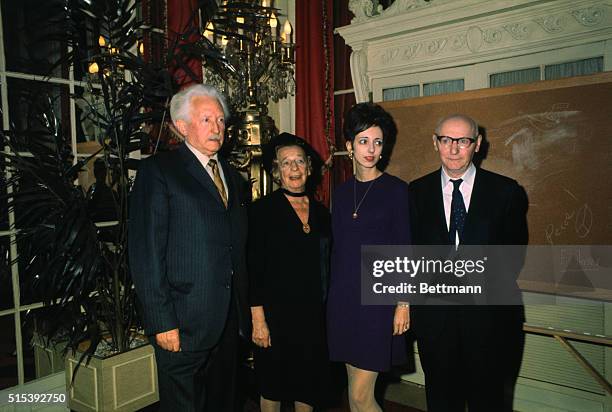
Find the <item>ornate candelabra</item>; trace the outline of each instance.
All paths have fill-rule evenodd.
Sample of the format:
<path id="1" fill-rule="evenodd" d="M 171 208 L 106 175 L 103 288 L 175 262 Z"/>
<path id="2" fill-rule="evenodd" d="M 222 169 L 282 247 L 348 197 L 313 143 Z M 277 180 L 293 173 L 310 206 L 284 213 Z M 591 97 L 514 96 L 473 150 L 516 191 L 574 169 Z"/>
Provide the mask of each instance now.
<path id="1" fill-rule="evenodd" d="M 278 9 L 273 7 L 272 1 L 233 1 L 229 0 L 219 5 L 217 12 L 207 23 L 201 40 L 206 47 L 214 49 L 218 53 L 203 55 L 206 62 L 205 81 L 216 86 L 228 96 L 233 113 L 227 132 L 231 150 L 230 159 L 233 165 L 246 174 L 251 183 L 253 200 L 270 192 L 272 187 L 271 179 L 263 169 L 261 162 L 261 147 L 277 132 L 273 120 L 268 115 L 267 103 L 271 100 L 276 102 L 295 92 L 294 71 L 294 47 L 291 23 L 286 19 L 281 29 Z"/>

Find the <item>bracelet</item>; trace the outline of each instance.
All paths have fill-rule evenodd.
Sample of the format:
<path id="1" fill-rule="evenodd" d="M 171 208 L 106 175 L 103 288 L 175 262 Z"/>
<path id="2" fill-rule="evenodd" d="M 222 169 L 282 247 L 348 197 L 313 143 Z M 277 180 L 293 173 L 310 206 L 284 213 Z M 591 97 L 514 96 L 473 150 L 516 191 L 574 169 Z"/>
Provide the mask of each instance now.
<path id="1" fill-rule="evenodd" d="M 397 307 L 404 308 L 409 308 L 410 306 L 410 304 L 406 302 L 398 302 L 397 305 Z"/>

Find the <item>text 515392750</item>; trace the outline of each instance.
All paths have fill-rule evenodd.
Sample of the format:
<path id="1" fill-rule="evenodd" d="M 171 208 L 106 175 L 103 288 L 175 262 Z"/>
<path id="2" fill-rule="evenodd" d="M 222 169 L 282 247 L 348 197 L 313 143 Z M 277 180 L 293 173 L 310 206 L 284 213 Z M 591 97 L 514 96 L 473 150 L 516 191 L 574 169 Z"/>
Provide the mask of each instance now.
<path id="1" fill-rule="evenodd" d="M 66 393 L 8 393 L 7 400 L 9 404 L 34 404 L 43 403 L 52 404 L 66 403 Z"/>

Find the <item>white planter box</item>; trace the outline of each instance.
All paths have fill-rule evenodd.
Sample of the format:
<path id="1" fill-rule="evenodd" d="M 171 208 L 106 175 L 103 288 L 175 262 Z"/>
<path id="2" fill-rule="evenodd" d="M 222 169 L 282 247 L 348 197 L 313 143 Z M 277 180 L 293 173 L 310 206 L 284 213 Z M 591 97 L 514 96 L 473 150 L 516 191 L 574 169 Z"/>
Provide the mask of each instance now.
<path id="1" fill-rule="evenodd" d="M 89 364 L 82 363 L 76 372 L 75 383 L 71 385 L 72 376 L 79 359 L 71 356 L 66 359 L 66 376 L 69 404 L 70 409 L 78 412 L 101 411 L 135 411 L 158 401 L 159 397 L 155 356 L 153 347 L 147 344 L 138 348 L 104 359 L 92 358 Z"/>

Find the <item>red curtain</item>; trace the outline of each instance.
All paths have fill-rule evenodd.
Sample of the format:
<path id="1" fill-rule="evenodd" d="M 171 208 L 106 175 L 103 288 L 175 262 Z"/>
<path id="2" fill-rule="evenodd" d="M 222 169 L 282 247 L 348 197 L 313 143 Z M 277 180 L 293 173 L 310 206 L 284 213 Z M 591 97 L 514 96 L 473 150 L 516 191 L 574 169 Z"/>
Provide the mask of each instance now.
<path id="1" fill-rule="evenodd" d="M 167 0 L 167 19 L 168 47 L 172 47 L 183 42 L 196 39 L 199 30 L 198 7 L 198 0 Z M 172 73 L 178 84 L 182 87 L 197 81 L 202 82 L 202 62 L 198 59 L 191 59 L 180 64 L 176 62 L 170 62 Z M 187 66 L 198 80 L 194 80 L 182 66 L 181 64 Z"/>
<path id="2" fill-rule="evenodd" d="M 297 0 L 296 6 L 296 134 L 306 139 L 321 156 L 324 161 L 330 158 L 330 143 L 334 141 L 333 100 L 333 75 L 334 71 L 333 62 L 333 0 Z M 317 196 L 324 204 L 329 205 L 330 193 L 330 172 L 324 174 L 322 183 Z"/>
<path id="3" fill-rule="evenodd" d="M 353 88 L 352 79 L 350 69 L 350 60 L 351 48 L 345 44 L 344 39 L 338 34 L 334 34 L 334 80 L 335 90 L 347 90 Z M 349 109 L 356 103 L 355 95 L 352 92 L 347 94 L 334 95 L 335 136 L 336 136 L 335 144 L 339 151 L 346 150 L 342 127 L 344 118 Z M 332 184 L 334 187 L 342 183 L 353 175 L 352 162 L 347 156 L 336 156 L 334 159 L 333 180 Z M 349 0 L 338 0 L 334 2 L 333 18 L 334 22 L 334 28 L 341 27 L 349 25 L 353 16 L 348 7 Z"/>

